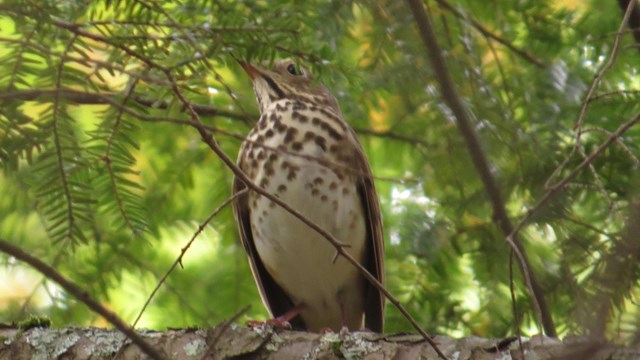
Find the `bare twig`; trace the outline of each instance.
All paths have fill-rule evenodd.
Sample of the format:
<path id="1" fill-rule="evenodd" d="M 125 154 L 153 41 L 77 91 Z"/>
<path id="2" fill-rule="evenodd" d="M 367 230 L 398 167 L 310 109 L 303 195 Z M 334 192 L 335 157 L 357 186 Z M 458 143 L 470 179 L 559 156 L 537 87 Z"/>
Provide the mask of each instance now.
<path id="1" fill-rule="evenodd" d="M 546 64 L 525 50 L 519 49 L 506 39 L 492 32 L 472 18 L 461 13 L 445 0 L 436 0 L 439 4 L 448 10 L 460 19 L 471 24 L 473 27 L 486 37 L 492 39 L 508 48 L 510 50 L 527 61 L 535 65 L 540 68 L 546 68 Z"/>
<path id="2" fill-rule="evenodd" d="M 547 191 L 533 207 L 529 209 L 524 217 L 517 224 L 509 235 L 508 237 L 513 236 L 518 233 L 537 211 L 559 192 L 566 187 L 568 183 L 586 167 L 612 143 L 623 134 L 636 124 L 640 122 L 640 113 L 620 126 L 616 131 L 586 158 L 564 178 L 556 184 L 549 186 Z"/>
<path id="3" fill-rule="evenodd" d="M 609 98 L 617 96 L 623 97 L 632 96 L 640 96 L 640 90 L 629 89 L 625 90 L 624 89 L 622 90 L 618 90 L 605 92 L 593 95 L 593 96 L 588 99 L 587 99 L 590 103 L 591 102 L 602 99 Z"/>
<path id="4" fill-rule="evenodd" d="M 495 221 L 505 235 L 512 233 L 513 227 L 506 211 L 503 199 L 493 175 L 490 170 L 489 163 L 481 146 L 469 117 L 467 110 L 457 94 L 447 68 L 430 21 L 420 0 L 406 0 L 414 16 L 422 39 L 433 67 L 435 76 L 440 85 L 442 96 L 456 118 L 459 131 L 464 138 L 472 160 L 481 179 L 491 202 Z M 548 308 L 541 288 L 537 281 L 526 256 L 523 248 L 517 237 L 513 236 L 509 244 L 517 256 L 519 267 L 524 277 L 529 280 L 526 285 L 529 290 L 536 314 L 547 335 L 556 337 L 556 330 Z"/>
<path id="5" fill-rule="evenodd" d="M 603 78 L 605 73 L 613 66 L 617 57 L 623 32 L 636 1 L 630 1 L 613 43 L 612 49 L 607 61 L 601 70 L 596 75 L 588 90 L 584 100 L 583 100 L 574 129 L 576 132 L 575 143 L 572 149 L 559 166 L 554 170 L 545 183 L 546 188 L 553 181 L 568 164 L 575 153 L 577 151 L 582 147 L 581 138 L 583 131 L 584 120 L 588 107 L 595 92 Z M 580 149 L 580 153 L 584 155 L 584 150 Z"/>
<path id="6" fill-rule="evenodd" d="M 134 26 L 146 26 L 154 28 L 185 28 L 194 31 L 211 34 L 220 32 L 224 33 L 229 32 L 245 32 L 268 33 L 288 33 L 293 35 L 297 35 L 301 34 L 298 30 L 285 28 L 238 27 L 216 27 L 192 26 L 185 26 L 184 24 L 168 23 L 164 23 L 148 21 L 124 20 L 95 20 L 82 23 L 76 23 L 77 25 L 85 27 L 108 26 L 114 26 L 114 27 L 131 25 Z"/>
<path id="7" fill-rule="evenodd" d="M 181 253 L 163 277 L 161 278 L 156 286 L 149 296 L 147 300 L 140 311 L 133 324 L 132 327 L 135 327 L 146 309 L 157 292 L 168 277 L 175 269 L 179 264 L 182 268 L 182 260 L 185 254 L 197 237 L 206 227 L 209 222 L 216 216 L 230 203 L 237 197 L 243 194 L 246 191 L 242 191 L 235 194 L 226 200 L 216 209 L 209 216 L 203 223 L 199 225 L 197 231 L 193 235 L 189 242 L 181 249 Z"/>
<path id="8" fill-rule="evenodd" d="M 80 57 L 70 55 L 67 53 L 61 53 L 57 52 L 28 40 L 5 38 L 7 37 L 0 37 L 0 42 L 4 42 L 13 44 L 17 44 L 24 48 L 29 48 L 37 51 L 39 55 L 49 58 L 54 57 L 58 57 L 62 60 L 79 64 L 85 67 L 95 66 L 94 73 L 101 69 L 106 69 L 111 73 L 115 72 L 123 74 L 133 78 L 138 78 L 148 83 L 164 86 L 169 85 L 164 82 L 147 74 L 130 70 L 111 62 L 102 61 L 94 58 Z"/>
<path id="9" fill-rule="evenodd" d="M 640 160 L 624 142 L 619 137 L 614 140 L 619 145 L 629 158 L 631 158 L 635 165 L 636 166 L 640 166 Z M 606 134 L 606 136 L 612 136 L 612 132 L 604 128 L 596 127 L 591 127 L 589 128 L 584 128 L 582 133 L 591 132 L 598 132 Z"/>
<path id="10" fill-rule="evenodd" d="M 76 284 L 70 281 L 50 266 L 19 248 L 0 238 L 0 251 L 9 255 L 28 264 L 48 278 L 55 282 L 80 301 L 86 305 L 92 310 L 100 315 L 122 332 L 146 354 L 153 359 L 159 360 L 166 359 L 166 356 L 151 346 L 138 334 L 115 314 L 93 299 L 86 291 Z"/>
<path id="11" fill-rule="evenodd" d="M 419 138 L 396 133 L 389 131 L 376 131 L 371 129 L 363 128 L 353 128 L 356 133 L 360 134 L 365 135 L 396 140 L 409 143 L 411 144 L 424 146 L 427 149 L 433 146 L 424 140 Z"/>

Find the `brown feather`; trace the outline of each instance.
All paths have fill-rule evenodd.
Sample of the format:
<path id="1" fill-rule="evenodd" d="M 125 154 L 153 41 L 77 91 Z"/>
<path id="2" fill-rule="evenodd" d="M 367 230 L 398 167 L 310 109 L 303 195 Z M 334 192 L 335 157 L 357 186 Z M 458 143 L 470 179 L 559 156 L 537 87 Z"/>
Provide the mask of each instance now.
<path id="1" fill-rule="evenodd" d="M 365 254 L 366 261 L 364 266 L 378 281 L 384 285 L 385 280 L 384 273 L 384 246 L 381 213 L 371 170 L 365 155 L 354 131 L 351 129 L 352 138 L 357 144 L 357 149 L 356 160 L 359 168 L 362 174 L 358 190 L 365 210 L 366 221 L 368 225 L 367 238 L 367 248 Z M 385 297 L 374 285 L 367 281 L 367 285 L 365 295 L 365 326 L 370 330 L 377 332 L 383 332 L 384 326 L 384 311 Z"/>
<path id="2" fill-rule="evenodd" d="M 250 220 L 250 210 L 248 204 L 248 192 L 237 197 L 233 203 L 234 215 L 239 228 L 242 243 L 248 255 L 250 267 L 254 278 L 258 286 L 259 293 L 272 318 L 283 315 L 295 306 L 282 289 L 275 281 L 268 272 L 264 266 L 257 253 L 251 229 Z M 299 316 L 289 321 L 293 329 L 302 330 L 306 329 L 304 323 Z M 233 183 L 233 193 L 235 194 L 246 188 L 243 182 L 236 177 Z"/>

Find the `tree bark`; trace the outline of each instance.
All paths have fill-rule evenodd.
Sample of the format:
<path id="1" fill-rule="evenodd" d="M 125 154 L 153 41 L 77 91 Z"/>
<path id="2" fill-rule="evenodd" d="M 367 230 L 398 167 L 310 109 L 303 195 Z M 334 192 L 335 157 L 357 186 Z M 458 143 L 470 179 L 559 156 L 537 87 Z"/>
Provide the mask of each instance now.
<path id="1" fill-rule="evenodd" d="M 171 359 L 385 359 L 439 359 L 433 348 L 417 334 L 385 335 L 362 332 L 351 333 L 341 336 L 335 333 L 321 334 L 287 331 L 275 331 L 263 328 L 250 329 L 236 324 L 222 324 L 212 329 L 170 330 L 163 332 L 141 330 L 137 332 L 148 343 Z M 116 354 L 119 360 L 148 358 L 142 351 L 121 333 L 116 330 L 95 328 L 66 328 L 58 329 L 35 328 L 24 331 L 15 329 L 0 329 L 0 360 L 27 359 L 71 359 L 112 360 Z M 522 342 L 522 352 L 516 338 L 503 340 L 474 337 L 455 339 L 444 337 L 435 337 L 436 344 L 449 359 L 468 360 L 482 360 L 506 358 L 521 359 L 524 352 L 526 359 L 637 359 L 640 355 L 640 348 L 631 349 L 582 338 L 560 340 L 539 336 Z"/>

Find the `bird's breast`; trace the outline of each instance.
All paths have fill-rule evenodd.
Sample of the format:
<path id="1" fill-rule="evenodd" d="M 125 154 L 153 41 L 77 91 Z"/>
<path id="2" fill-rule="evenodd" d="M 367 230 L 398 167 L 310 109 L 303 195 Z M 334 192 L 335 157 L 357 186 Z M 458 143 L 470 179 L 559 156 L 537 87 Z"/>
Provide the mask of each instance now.
<path id="1" fill-rule="evenodd" d="M 348 245 L 347 251 L 355 258 L 361 261 L 364 251 L 367 233 L 363 206 L 357 188 L 359 176 L 352 165 L 354 146 L 350 141 L 349 129 L 340 117 L 332 112 L 307 104 L 287 100 L 275 103 L 261 118 L 245 143 L 243 151 L 246 155 L 243 167 L 255 183 L 278 198 L 316 224 L 333 235 L 337 240 Z M 338 297 L 356 298 L 348 302 L 359 309 L 348 309 L 354 313 L 362 312 L 362 281 L 356 269 L 344 259 L 340 258 L 335 261 L 336 250 L 326 239 L 287 211 L 261 195 L 251 192 L 248 197 L 253 238 L 259 255 L 266 268 L 295 303 L 305 303 L 309 309 L 305 321 L 328 314 L 340 316 Z"/>

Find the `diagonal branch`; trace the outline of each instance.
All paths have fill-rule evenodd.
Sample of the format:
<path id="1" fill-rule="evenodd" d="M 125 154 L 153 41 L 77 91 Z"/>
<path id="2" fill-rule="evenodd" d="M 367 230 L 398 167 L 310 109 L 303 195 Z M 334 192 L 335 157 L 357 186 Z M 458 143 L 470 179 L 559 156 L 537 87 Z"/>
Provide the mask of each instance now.
<path id="1" fill-rule="evenodd" d="M 640 113 L 633 118 L 621 125 L 615 132 L 587 157 L 563 179 L 555 184 L 549 186 L 547 191 L 533 207 L 527 211 L 527 213 L 517 224 L 508 237 L 514 237 L 524 226 L 539 209 L 562 190 L 564 189 L 567 184 L 595 160 L 595 158 L 603 152 L 614 142 L 618 139 L 627 131 L 640 122 Z"/>
<path id="2" fill-rule="evenodd" d="M 188 243 L 182 248 L 180 254 L 161 279 L 151 293 L 136 318 L 132 326 L 135 327 L 139 321 L 148 306 L 157 292 L 169 276 L 179 264 L 182 268 L 182 259 L 195 240 L 204 230 L 210 221 L 216 216 L 229 204 L 236 198 L 246 192 L 246 189 L 235 194 L 223 202 L 219 207 L 215 209 L 203 223 L 199 225 L 197 231 L 192 236 Z"/>
<path id="3" fill-rule="evenodd" d="M 513 233 L 513 227 L 506 211 L 504 202 L 496 181 L 490 169 L 489 162 L 480 144 L 479 140 L 471 122 L 469 114 L 457 93 L 445 62 L 430 21 L 420 0 L 406 0 L 413 14 L 423 42 L 428 51 L 428 55 L 434 70 L 435 76 L 440 86 L 443 99 L 456 117 L 459 130 L 464 139 L 474 165 L 483 183 L 492 205 L 494 219 L 505 236 Z M 539 320 L 548 336 L 556 337 L 556 330 L 542 290 L 532 270 L 523 248 L 515 234 L 509 243 L 516 254 L 521 272 L 525 278 Z"/>
<path id="4" fill-rule="evenodd" d="M 600 71 L 595 75 L 583 101 L 580 108 L 574 129 L 576 133 L 575 138 L 575 143 L 569 153 L 565 157 L 561 164 L 555 169 L 545 183 L 545 187 L 549 187 L 551 183 L 567 165 L 577 151 L 578 151 L 584 160 L 586 157 L 581 142 L 585 118 L 591 99 L 596 95 L 596 91 L 603 79 L 605 74 L 613 67 L 617 59 L 620 48 L 621 39 L 624 33 L 624 29 L 632 13 L 636 1 L 633 1 L 628 4 L 621 23 L 616 34 L 611 51 L 606 62 Z M 595 169 L 591 168 L 592 171 L 595 175 Z"/>
<path id="5" fill-rule="evenodd" d="M 518 48 L 506 39 L 497 35 L 486 28 L 481 24 L 475 20 L 463 14 L 454 8 L 450 3 L 445 0 L 436 0 L 439 4 L 451 12 L 458 18 L 470 24 L 479 32 L 486 37 L 492 39 L 506 47 L 514 53 L 531 63 L 542 69 L 546 68 L 546 64 L 525 50 Z"/>
<path id="6" fill-rule="evenodd" d="M 9 255 L 28 264 L 48 278 L 55 282 L 87 306 L 92 310 L 100 315 L 122 332 L 137 345 L 151 358 L 157 360 L 166 359 L 166 356 L 152 347 L 139 335 L 114 313 L 109 310 L 95 300 L 81 287 L 67 279 L 53 268 L 42 261 L 19 248 L 0 238 L 0 251 Z"/>

